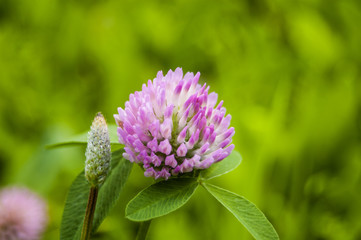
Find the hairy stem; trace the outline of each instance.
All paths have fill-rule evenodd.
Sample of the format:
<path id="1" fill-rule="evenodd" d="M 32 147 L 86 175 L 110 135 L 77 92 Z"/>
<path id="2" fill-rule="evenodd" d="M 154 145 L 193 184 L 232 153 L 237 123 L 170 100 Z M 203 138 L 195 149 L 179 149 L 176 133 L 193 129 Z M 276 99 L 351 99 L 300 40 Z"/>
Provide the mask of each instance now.
<path id="1" fill-rule="evenodd" d="M 139 227 L 137 235 L 136 240 L 145 240 L 148 232 L 149 227 L 151 223 L 151 220 L 147 220 L 149 221 L 145 221 L 140 223 L 140 227 Z"/>
<path id="2" fill-rule="evenodd" d="M 98 193 L 98 188 L 94 186 L 93 185 L 90 189 L 88 201 L 86 209 L 82 231 L 81 236 L 81 240 L 86 240 L 90 239 L 90 237 L 92 229 L 92 224 L 95 210 Z"/>

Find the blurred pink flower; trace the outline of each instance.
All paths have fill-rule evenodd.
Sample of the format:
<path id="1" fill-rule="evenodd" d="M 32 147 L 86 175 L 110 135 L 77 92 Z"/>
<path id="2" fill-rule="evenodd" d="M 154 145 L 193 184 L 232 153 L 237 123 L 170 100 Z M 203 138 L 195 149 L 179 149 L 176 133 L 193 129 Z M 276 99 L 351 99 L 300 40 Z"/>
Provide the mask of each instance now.
<path id="1" fill-rule="evenodd" d="M 35 240 L 39 239 L 47 224 L 47 208 L 45 202 L 38 196 L 24 188 L 13 187 L 11 188 L 7 188 L 0 190 L 0 240 Z"/>

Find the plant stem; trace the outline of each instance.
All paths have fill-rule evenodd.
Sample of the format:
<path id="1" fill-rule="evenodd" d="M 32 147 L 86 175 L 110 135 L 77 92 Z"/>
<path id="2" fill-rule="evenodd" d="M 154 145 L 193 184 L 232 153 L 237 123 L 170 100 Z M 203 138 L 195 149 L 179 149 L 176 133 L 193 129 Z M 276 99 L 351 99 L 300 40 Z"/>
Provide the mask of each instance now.
<path id="1" fill-rule="evenodd" d="M 147 220 L 149 221 L 145 221 L 140 223 L 140 227 L 139 227 L 137 235 L 136 240 L 145 240 L 148 232 L 149 227 L 151 223 L 151 220 Z"/>
<path id="2" fill-rule="evenodd" d="M 96 186 L 92 186 L 90 189 L 88 201 L 86 209 L 82 231 L 81 236 L 81 240 L 86 240 L 90 239 L 90 238 L 92 227 L 93 218 L 95 210 L 98 193 L 98 189 Z"/>

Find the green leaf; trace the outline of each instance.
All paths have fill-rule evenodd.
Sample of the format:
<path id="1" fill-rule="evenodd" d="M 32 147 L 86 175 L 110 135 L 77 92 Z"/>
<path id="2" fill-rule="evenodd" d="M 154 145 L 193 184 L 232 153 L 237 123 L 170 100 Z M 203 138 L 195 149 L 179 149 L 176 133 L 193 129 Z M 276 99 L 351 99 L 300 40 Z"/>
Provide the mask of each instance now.
<path id="1" fill-rule="evenodd" d="M 165 181 L 158 182 L 154 184 L 143 190 L 129 202 L 126 208 L 126 217 L 131 220 L 136 221 L 144 221 L 152 219 L 161 216 L 165 215 L 179 208 L 185 204 L 190 198 L 196 189 L 198 185 L 197 178 L 175 178 Z"/>
<path id="2" fill-rule="evenodd" d="M 71 186 L 68 194 L 63 214 L 60 231 L 60 240 L 77 240 L 80 238 L 82 226 L 89 194 L 90 186 L 85 178 L 83 170 L 77 177 Z M 99 191 L 97 203 L 93 223 L 93 232 L 98 228 L 118 199 L 121 191 L 131 171 L 133 164 L 126 160 L 121 158 L 122 149 L 112 153 L 112 169 L 109 175 Z"/>
<path id="3" fill-rule="evenodd" d="M 212 194 L 215 198 L 237 218 L 246 228 L 253 236 L 256 240 L 275 240 L 280 238 L 272 225 L 261 211 L 252 203 L 246 199 L 238 195 L 226 190 L 216 186 L 206 183 L 202 183 L 206 190 Z"/>
<path id="4" fill-rule="evenodd" d="M 60 240 L 67 240 L 80 239 L 78 238 L 74 237 L 79 228 L 81 232 L 82 223 L 84 218 L 90 187 L 84 176 L 84 170 L 76 178 L 72 184 L 68 193 L 67 199 L 65 205 L 60 230 Z"/>
<path id="5" fill-rule="evenodd" d="M 85 145 L 87 144 L 87 140 L 88 132 L 88 131 L 71 137 L 62 141 L 45 146 L 48 148 L 53 148 L 66 146 L 73 145 Z M 121 145 L 118 140 L 117 131 L 117 126 L 113 124 L 109 125 L 108 124 L 108 128 L 110 140 L 110 144 L 113 145 Z"/>
<path id="6" fill-rule="evenodd" d="M 238 167 L 242 160 L 242 158 L 240 154 L 236 151 L 232 151 L 232 152 L 228 157 L 217 163 L 212 165 L 211 167 L 205 170 L 201 171 L 201 178 L 206 179 L 212 179 L 212 178 L 220 176 L 229 172 L 233 170 Z"/>
<path id="7" fill-rule="evenodd" d="M 97 229 L 108 214 L 111 209 L 116 203 L 120 196 L 121 191 L 123 188 L 130 174 L 133 164 L 129 161 L 122 158 L 116 166 L 112 171 L 103 185 L 100 189 L 94 217 L 93 228 L 93 233 Z"/>

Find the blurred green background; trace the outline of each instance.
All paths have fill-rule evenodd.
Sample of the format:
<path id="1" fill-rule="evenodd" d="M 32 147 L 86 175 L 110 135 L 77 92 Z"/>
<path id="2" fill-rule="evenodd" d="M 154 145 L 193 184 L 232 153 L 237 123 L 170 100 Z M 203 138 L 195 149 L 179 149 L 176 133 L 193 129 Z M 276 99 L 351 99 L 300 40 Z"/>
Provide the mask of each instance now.
<path id="1" fill-rule="evenodd" d="M 110 123 L 114 123 L 113 116 L 133 92 L 141 89 L 142 83 L 155 77 L 158 70 L 166 72 L 179 66 L 185 71 L 201 72 L 201 81 L 206 82 L 224 101 L 228 112 L 233 116 L 232 123 L 236 130 L 234 141 L 236 148 L 243 156 L 243 161 L 238 170 L 212 181 L 218 185 L 244 196 L 256 204 L 274 225 L 282 239 L 361 239 L 361 80 L 361 2 L 356 0 L 329 1 L 323 0 L 289 1 L 285 0 L 155 1 L 78 0 L 74 1 L 44 0 L 0 0 L 0 186 L 25 185 L 43 196 L 48 201 L 50 222 L 43 239 L 58 239 L 61 217 L 68 187 L 84 166 L 84 147 L 75 147 L 46 150 L 45 145 L 88 130 L 97 111 L 102 111 Z M 189 203 L 178 211 L 153 221 L 148 239 L 253 239 L 244 227 L 200 187 Z M 118 204 L 99 229 L 98 239 L 134 239 L 138 225 L 124 218 L 125 204 L 141 189 L 150 184 L 151 180 L 143 177 L 140 169 L 135 167 Z"/>

